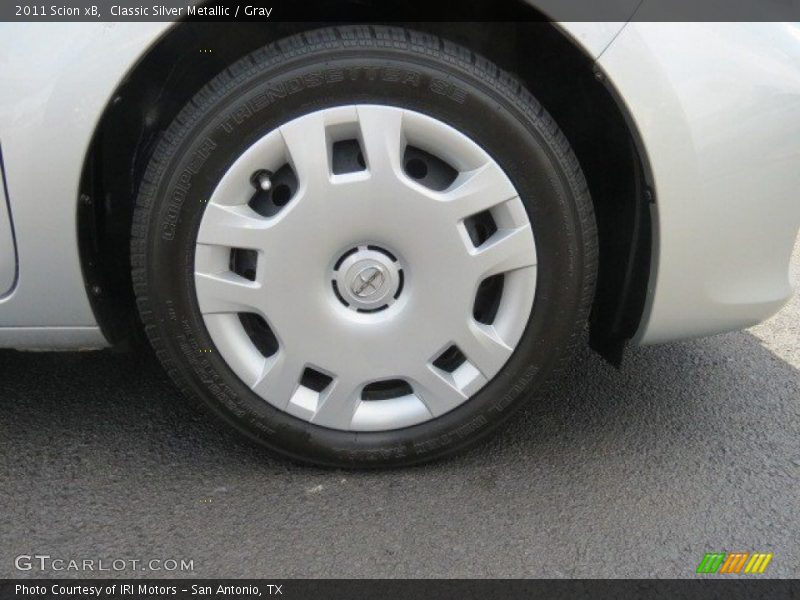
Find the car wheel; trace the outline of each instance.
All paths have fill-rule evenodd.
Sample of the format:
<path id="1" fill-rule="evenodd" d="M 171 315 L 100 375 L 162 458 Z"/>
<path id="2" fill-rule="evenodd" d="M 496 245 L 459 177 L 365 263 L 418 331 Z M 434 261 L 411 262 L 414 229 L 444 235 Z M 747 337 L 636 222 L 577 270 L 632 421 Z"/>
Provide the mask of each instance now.
<path id="1" fill-rule="evenodd" d="M 180 113 L 158 143 L 140 185 L 132 234 L 133 279 L 141 316 L 156 352 L 177 384 L 255 440 L 297 460 L 335 466 L 382 466 L 416 463 L 449 454 L 491 433 L 568 358 L 589 312 L 596 270 L 597 238 L 591 203 L 578 162 L 556 124 L 519 82 L 479 55 L 435 37 L 398 28 L 355 26 L 323 29 L 287 38 L 243 58 L 212 80 Z"/>

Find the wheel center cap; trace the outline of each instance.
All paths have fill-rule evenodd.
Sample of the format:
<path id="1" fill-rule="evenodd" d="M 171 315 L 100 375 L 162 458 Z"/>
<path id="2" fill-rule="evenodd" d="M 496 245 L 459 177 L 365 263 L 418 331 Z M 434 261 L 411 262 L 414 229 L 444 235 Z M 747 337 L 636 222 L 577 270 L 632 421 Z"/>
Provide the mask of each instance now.
<path id="1" fill-rule="evenodd" d="M 401 291 L 403 278 L 402 269 L 395 255 L 377 246 L 362 246 L 352 248 L 340 257 L 333 269 L 332 278 L 333 289 L 340 302 L 349 308 L 361 312 L 376 312 L 384 309 L 395 302 Z"/>

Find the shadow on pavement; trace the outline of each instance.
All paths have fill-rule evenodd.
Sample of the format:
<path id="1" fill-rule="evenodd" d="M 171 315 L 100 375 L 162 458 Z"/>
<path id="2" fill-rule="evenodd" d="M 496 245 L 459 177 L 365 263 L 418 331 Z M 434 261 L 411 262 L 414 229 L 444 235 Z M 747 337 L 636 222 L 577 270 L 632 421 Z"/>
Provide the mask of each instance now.
<path id="1" fill-rule="evenodd" d="M 530 403 L 501 434 L 473 451 L 433 465 L 394 471 L 358 473 L 304 468 L 281 459 L 246 441 L 180 396 L 152 357 L 105 352 L 56 354 L 0 352 L 0 531 L 0 576 L 14 575 L 11 556 L 30 550 L 78 554 L 168 554 L 196 558 L 195 576 L 475 576 L 493 577 L 562 576 L 690 576 L 705 551 L 774 551 L 772 575 L 796 576 L 800 561 L 797 488 L 800 465 L 800 373 L 747 333 L 735 333 L 706 340 L 632 350 L 620 372 L 586 350 L 546 394 Z"/>

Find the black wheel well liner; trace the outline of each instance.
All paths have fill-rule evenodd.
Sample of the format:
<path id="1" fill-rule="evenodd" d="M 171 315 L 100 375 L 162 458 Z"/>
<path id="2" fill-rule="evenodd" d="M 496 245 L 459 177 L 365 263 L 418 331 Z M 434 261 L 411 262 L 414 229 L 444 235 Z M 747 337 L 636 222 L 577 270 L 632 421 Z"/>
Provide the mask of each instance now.
<path id="1" fill-rule="evenodd" d="M 569 140 L 586 175 L 595 208 L 600 241 L 597 289 L 590 319 L 590 345 L 615 365 L 620 363 L 626 342 L 637 332 L 644 308 L 650 270 L 652 241 L 650 204 L 654 201 L 649 169 L 637 132 L 612 87 L 593 62 L 564 32 L 530 8 L 531 19 L 512 22 L 462 22 L 392 23 L 428 31 L 461 44 L 486 57 L 518 77 L 553 116 Z M 116 90 L 101 119 L 85 161 L 78 204 L 79 251 L 86 284 L 95 314 L 106 337 L 116 346 L 143 339 L 130 276 L 129 236 L 138 181 L 157 139 L 189 99 L 212 77 L 243 55 L 270 42 L 325 23 L 220 23 L 182 22 L 172 26 L 144 56 Z"/>

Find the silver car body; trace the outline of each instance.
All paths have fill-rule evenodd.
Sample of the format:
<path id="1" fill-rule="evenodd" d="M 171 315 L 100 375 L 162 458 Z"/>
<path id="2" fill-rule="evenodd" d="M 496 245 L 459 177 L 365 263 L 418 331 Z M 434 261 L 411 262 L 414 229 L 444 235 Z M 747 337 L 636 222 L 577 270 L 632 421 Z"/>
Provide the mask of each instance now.
<path id="1" fill-rule="evenodd" d="M 619 23 L 561 23 L 562 29 L 594 59 L 627 110 L 642 147 L 654 185 L 652 262 L 645 311 L 634 341 L 648 344 L 748 327 L 773 315 L 791 296 L 787 267 L 800 222 L 800 26 L 782 23 Z M 0 347 L 33 348 L 82 348 L 107 346 L 90 305 L 78 252 L 77 212 L 79 180 L 90 142 L 104 110 L 125 75 L 171 25 L 167 23 L 22 23 L 0 25 L 0 137 L 5 183 L 0 192 Z"/>

